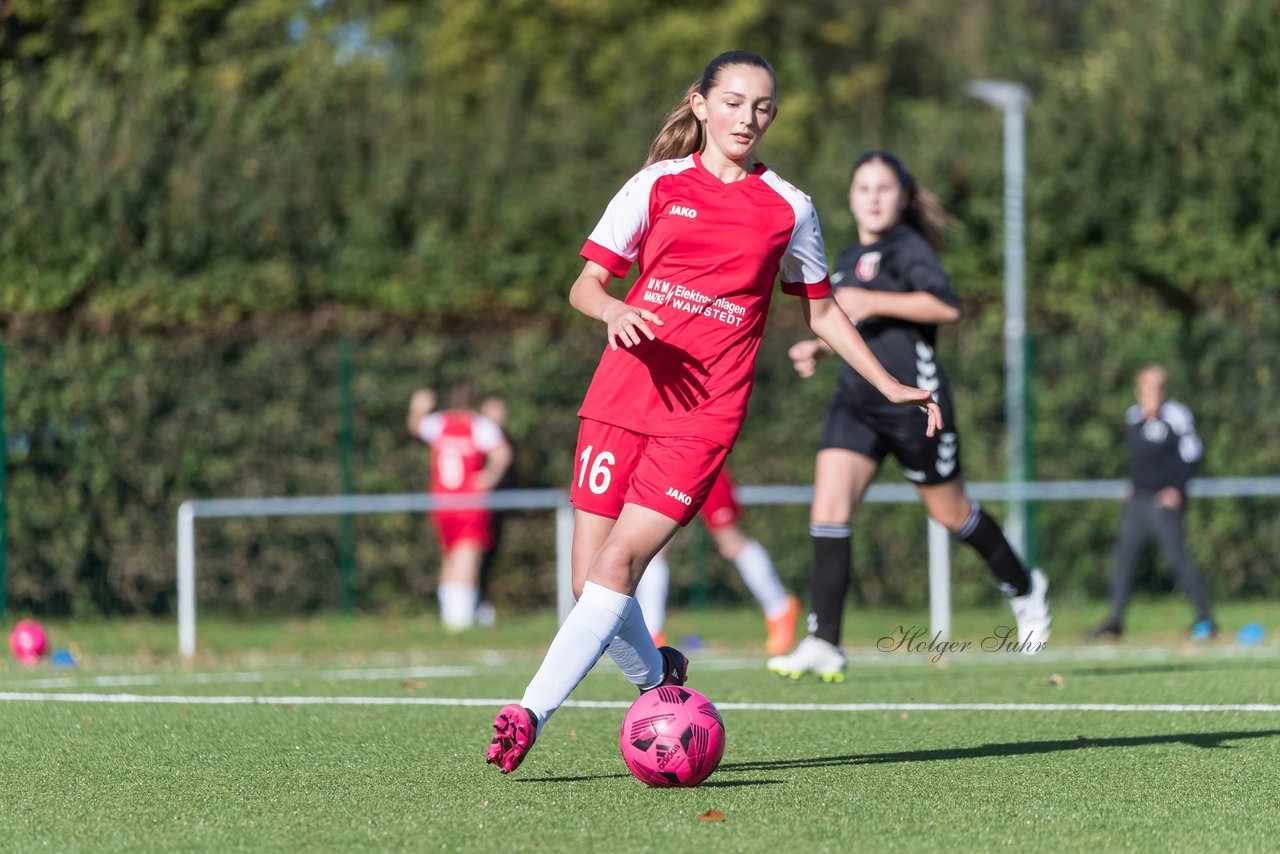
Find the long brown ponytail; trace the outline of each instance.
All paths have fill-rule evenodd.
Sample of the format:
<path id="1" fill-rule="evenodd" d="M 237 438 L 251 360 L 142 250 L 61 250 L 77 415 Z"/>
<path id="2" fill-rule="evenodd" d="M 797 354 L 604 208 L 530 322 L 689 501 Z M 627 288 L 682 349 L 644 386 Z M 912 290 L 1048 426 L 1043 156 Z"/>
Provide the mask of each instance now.
<path id="1" fill-rule="evenodd" d="M 690 101 L 692 95 L 701 89 L 701 80 L 697 80 L 689 86 L 681 102 L 669 113 L 651 144 L 645 163 L 646 166 L 663 160 L 676 159 L 701 150 L 703 146 L 703 133 L 702 126 L 693 113 Z"/>
<path id="2" fill-rule="evenodd" d="M 669 113 L 651 144 L 645 164 L 647 166 L 662 160 L 677 159 L 702 150 L 704 143 L 704 135 L 702 125 L 693 113 L 690 101 L 693 94 L 698 93 L 705 97 L 715 85 L 722 68 L 731 65 L 746 65 L 761 68 L 769 73 L 776 86 L 776 78 L 770 64 L 760 55 L 752 51 L 736 50 L 723 53 L 716 57 L 708 64 L 700 78 L 688 87 L 680 103 Z"/>
<path id="3" fill-rule="evenodd" d="M 915 180 L 897 156 L 888 151 L 874 150 L 863 153 L 855 162 L 852 174 L 868 162 L 880 161 L 893 170 L 907 197 L 907 204 L 900 221 L 916 230 L 935 251 L 940 251 L 946 231 L 955 225 L 955 218 L 948 213 L 934 194 Z"/>

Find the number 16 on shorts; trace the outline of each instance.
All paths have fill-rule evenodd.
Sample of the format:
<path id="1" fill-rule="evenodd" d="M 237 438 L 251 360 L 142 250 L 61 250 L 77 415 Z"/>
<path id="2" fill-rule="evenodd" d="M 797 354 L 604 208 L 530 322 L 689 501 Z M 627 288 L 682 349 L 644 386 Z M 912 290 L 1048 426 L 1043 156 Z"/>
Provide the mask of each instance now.
<path id="1" fill-rule="evenodd" d="M 632 475 L 641 455 L 643 437 L 621 428 L 584 418 L 581 422 L 576 452 L 574 478 L 571 487 L 571 501 L 577 509 L 615 519 L 621 511 Z"/>
<path id="2" fill-rule="evenodd" d="M 702 506 L 729 450 L 701 437 L 651 437 L 583 418 L 577 445 L 571 501 L 578 510 L 617 519 L 625 503 L 633 503 L 666 515 L 682 525 L 688 524 Z"/>
<path id="3" fill-rule="evenodd" d="M 616 462 L 614 454 L 608 451 L 601 451 L 593 457 L 593 446 L 588 445 L 582 452 L 579 458 L 579 472 L 576 486 L 579 490 L 583 488 L 584 482 L 593 494 L 600 495 L 606 493 L 612 480 L 611 468 Z"/>

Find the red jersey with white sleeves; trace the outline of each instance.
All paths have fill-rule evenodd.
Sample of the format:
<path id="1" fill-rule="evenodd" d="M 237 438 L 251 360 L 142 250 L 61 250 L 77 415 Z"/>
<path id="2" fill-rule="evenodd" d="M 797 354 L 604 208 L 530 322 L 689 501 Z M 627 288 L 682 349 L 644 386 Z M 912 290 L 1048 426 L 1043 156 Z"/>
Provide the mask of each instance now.
<path id="1" fill-rule="evenodd" d="M 457 410 L 431 413 L 423 418 L 419 426 L 419 435 L 432 449 L 431 491 L 436 492 L 461 492 L 474 491 L 473 476 L 484 468 L 487 454 L 499 446 L 503 439 L 501 429 L 491 419 L 473 412 Z"/>
<path id="2" fill-rule="evenodd" d="M 622 278 L 638 258 L 641 273 L 624 302 L 654 312 L 665 324 L 651 327 L 658 339 L 605 351 L 578 415 L 651 436 L 699 436 L 731 448 L 743 423 L 754 378 L 754 363 L 774 288 L 780 274 L 783 293 L 818 299 L 830 293 L 824 249 L 816 212 L 810 198 L 762 164 L 744 179 L 726 184 L 706 169 L 697 155 L 655 163 L 635 175 L 614 197 L 580 254 Z"/>

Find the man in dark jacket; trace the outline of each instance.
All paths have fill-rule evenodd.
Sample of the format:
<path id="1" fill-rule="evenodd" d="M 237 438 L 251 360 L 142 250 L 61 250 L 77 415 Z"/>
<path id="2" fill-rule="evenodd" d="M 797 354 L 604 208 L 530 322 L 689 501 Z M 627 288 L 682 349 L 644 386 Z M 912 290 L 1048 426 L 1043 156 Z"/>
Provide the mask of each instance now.
<path id="1" fill-rule="evenodd" d="M 1195 431 L 1194 418 L 1183 404 L 1166 398 L 1167 372 L 1159 365 L 1147 365 L 1135 377 L 1135 404 L 1125 413 L 1130 472 L 1130 482 L 1115 554 L 1115 562 L 1110 590 L 1111 614 L 1091 635 L 1096 639 L 1117 639 L 1122 632 L 1125 611 L 1133 587 L 1138 560 L 1146 544 L 1153 538 L 1175 573 L 1175 579 L 1193 605 L 1197 616 L 1188 636 L 1195 641 L 1211 640 L 1217 633 L 1203 579 L 1185 549 L 1184 522 L 1187 485 L 1203 454 L 1203 445 Z"/>

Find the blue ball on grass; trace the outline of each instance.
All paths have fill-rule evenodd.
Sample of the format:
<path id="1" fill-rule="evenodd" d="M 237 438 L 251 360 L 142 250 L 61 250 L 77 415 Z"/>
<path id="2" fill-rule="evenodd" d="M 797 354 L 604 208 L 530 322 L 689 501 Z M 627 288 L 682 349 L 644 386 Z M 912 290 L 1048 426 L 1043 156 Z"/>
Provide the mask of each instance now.
<path id="1" fill-rule="evenodd" d="M 1262 643 L 1265 636 L 1265 631 L 1262 625 L 1257 622 L 1251 622 L 1241 627 L 1237 633 L 1237 643 L 1243 646 L 1258 645 Z"/>

